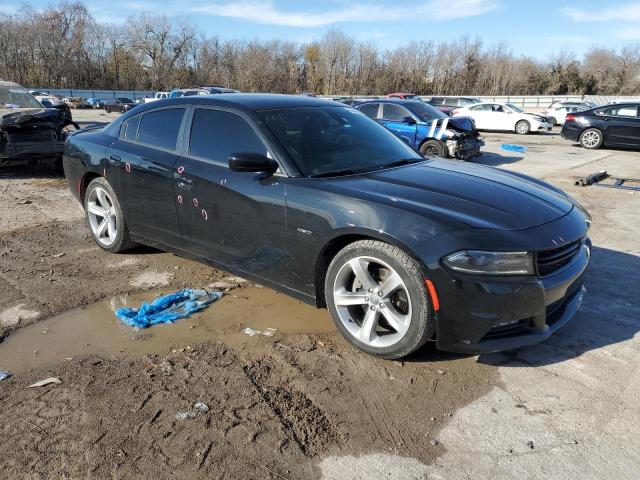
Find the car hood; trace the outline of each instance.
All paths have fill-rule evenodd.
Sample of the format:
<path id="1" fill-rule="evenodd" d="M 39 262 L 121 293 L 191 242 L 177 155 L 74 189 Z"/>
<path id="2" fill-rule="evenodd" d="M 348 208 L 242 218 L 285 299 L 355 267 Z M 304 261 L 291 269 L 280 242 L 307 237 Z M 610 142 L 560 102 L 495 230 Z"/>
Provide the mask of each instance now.
<path id="1" fill-rule="evenodd" d="M 0 128 L 14 127 L 18 127 L 37 124 L 51 124 L 62 127 L 65 121 L 63 114 L 58 109 L 52 108 L 48 109 L 46 108 L 0 108 Z"/>
<path id="2" fill-rule="evenodd" d="M 494 168 L 436 159 L 396 168 L 376 172 L 333 179 L 334 188 L 348 195 L 378 202 L 383 202 L 391 206 L 411 211 L 415 213 L 450 221 L 457 221 L 471 227 L 507 230 L 518 230 L 537 226 L 557 219 L 569 213 L 573 207 L 572 201 L 558 189 L 536 179 Z"/>

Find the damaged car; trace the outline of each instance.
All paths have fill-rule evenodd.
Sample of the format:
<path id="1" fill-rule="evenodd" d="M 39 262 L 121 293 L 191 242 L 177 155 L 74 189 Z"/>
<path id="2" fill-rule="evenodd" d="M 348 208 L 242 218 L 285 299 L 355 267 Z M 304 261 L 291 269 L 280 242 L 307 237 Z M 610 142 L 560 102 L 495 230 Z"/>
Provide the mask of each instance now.
<path id="1" fill-rule="evenodd" d="M 480 154 L 480 147 L 485 144 L 480 138 L 472 119 L 465 117 L 451 118 L 432 106 L 421 101 L 411 100 L 389 100 L 365 102 L 355 107 L 370 118 L 376 120 L 398 136 L 406 143 L 424 156 L 432 156 L 468 160 Z"/>
<path id="2" fill-rule="evenodd" d="M 46 108 L 25 89 L 16 83 L 0 81 L 0 166 L 25 164 L 39 162 L 61 161 L 64 148 L 65 141 L 70 132 L 79 128 L 64 111 L 54 108 Z"/>

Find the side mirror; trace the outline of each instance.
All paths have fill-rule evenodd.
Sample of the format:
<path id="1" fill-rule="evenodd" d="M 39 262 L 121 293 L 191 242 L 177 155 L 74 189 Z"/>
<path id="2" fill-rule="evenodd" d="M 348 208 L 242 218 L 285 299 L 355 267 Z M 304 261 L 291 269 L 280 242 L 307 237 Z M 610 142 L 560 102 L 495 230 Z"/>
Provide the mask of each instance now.
<path id="1" fill-rule="evenodd" d="M 263 172 L 271 174 L 275 173 L 278 169 L 278 165 L 276 161 L 262 154 L 256 153 L 234 153 L 229 156 L 228 161 L 229 168 L 233 171 L 240 172 Z"/>
<path id="2" fill-rule="evenodd" d="M 403 123 L 405 123 L 409 125 L 414 125 L 417 123 L 415 119 L 414 118 L 410 116 L 407 116 L 403 118 Z"/>

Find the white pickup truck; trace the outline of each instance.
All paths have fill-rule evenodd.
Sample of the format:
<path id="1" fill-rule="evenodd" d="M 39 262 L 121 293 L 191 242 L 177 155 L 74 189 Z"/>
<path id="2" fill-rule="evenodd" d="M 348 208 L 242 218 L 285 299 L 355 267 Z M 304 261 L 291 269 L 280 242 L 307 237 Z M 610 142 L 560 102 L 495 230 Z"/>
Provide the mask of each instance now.
<path id="1" fill-rule="evenodd" d="M 154 96 L 150 98 L 144 98 L 144 103 L 149 103 L 157 100 L 164 99 L 168 98 L 169 94 L 168 92 L 156 92 Z"/>

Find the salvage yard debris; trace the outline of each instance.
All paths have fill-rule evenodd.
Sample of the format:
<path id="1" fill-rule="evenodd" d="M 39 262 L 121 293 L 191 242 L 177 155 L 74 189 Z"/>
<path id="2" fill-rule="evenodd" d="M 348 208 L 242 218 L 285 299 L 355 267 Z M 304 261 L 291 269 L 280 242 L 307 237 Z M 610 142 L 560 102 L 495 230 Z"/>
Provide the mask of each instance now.
<path id="1" fill-rule="evenodd" d="M 202 402 L 196 402 L 191 410 L 184 412 L 178 412 L 175 416 L 176 420 L 181 420 L 179 421 L 196 418 L 198 415 L 203 414 L 209 411 L 209 406 Z"/>
<path id="2" fill-rule="evenodd" d="M 508 151 L 514 151 L 512 152 L 522 153 L 526 152 L 527 148 L 527 147 L 519 145 L 511 144 L 502 144 L 500 148 L 503 150 Z"/>
<path id="3" fill-rule="evenodd" d="M 613 178 L 613 183 L 602 183 L 602 181 L 612 177 L 610 176 L 606 170 L 601 170 L 578 180 L 575 183 L 576 186 L 591 186 L 591 185 L 599 187 L 635 191 L 640 191 L 640 179 L 628 178 Z"/>
<path id="4" fill-rule="evenodd" d="M 248 327 L 247 327 L 240 331 L 252 337 L 256 335 L 268 336 L 269 337 L 274 335 L 277 330 L 278 329 L 272 328 L 267 328 L 266 330 L 262 331 L 263 330 L 258 330 Z"/>
<path id="5" fill-rule="evenodd" d="M 50 377 L 48 378 L 47 378 L 27 386 L 27 388 L 41 387 L 44 386 L 51 384 L 61 384 L 62 382 L 59 378 L 55 377 Z"/>
<path id="6" fill-rule="evenodd" d="M 0 371 L 0 381 L 4 380 L 10 377 L 11 375 L 11 373 L 7 371 Z"/>
<path id="7" fill-rule="evenodd" d="M 151 303 L 143 302 L 142 306 L 138 309 L 132 308 L 120 308 L 115 313 L 120 320 L 128 325 L 138 328 L 146 328 L 154 324 L 167 323 L 173 323 L 175 320 L 191 316 L 192 314 L 202 310 L 222 296 L 223 292 L 208 292 L 203 290 L 191 289 L 183 289 L 174 293 L 159 297 Z"/>

